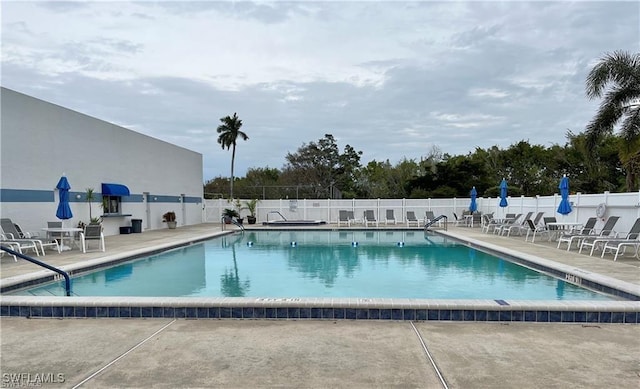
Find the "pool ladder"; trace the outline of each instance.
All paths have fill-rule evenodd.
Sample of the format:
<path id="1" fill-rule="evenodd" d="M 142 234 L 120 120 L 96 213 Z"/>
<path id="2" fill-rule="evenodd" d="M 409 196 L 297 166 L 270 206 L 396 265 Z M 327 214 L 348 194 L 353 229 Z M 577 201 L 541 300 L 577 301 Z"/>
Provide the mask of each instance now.
<path id="1" fill-rule="evenodd" d="M 243 225 L 236 220 L 232 218 L 231 221 L 231 223 L 237 226 L 243 231 L 245 231 L 245 229 Z M 225 218 L 224 216 L 221 218 L 222 230 L 225 230 L 226 223 L 225 222 Z"/>
<path id="2" fill-rule="evenodd" d="M 445 223 L 444 224 L 444 229 L 447 230 L 448 218 L 447 216 L 443 214 L 436 217 L 425 224 L 424 228 L 425 232 L 427 231 L 429 227 L 441 220 L 444 219 Z"/>
<path id="3" fill-rule="evenodd" d="M 269 214 L 273 214 L 271 213 L 277 214 L 281 217 L 283 221 L 287 221 L 287 219 L 278 211 L 269 211 L 267 214 L 267 224 L 269 221 Z"/>

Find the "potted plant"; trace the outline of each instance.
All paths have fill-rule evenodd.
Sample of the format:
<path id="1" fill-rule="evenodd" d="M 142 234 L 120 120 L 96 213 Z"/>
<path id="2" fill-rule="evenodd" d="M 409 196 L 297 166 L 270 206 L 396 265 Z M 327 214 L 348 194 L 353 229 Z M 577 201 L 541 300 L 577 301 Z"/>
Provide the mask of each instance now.
<path id="1" fill-rule="evenodd" d="M 167 212 L 163 215 L 163 222 L 166 222 L 169 229 L 175 229 L 177 225 L 175 212 L 171 211 Z"/>
<path id="2" fill-rule="evenodd" d="M 256 222 L 256 218 L 255 214 L 257 206 L 257 204 L 259 200 L 257 199 L 251 199 L 253 200 L 246 201 L 245 204 L 245 208 L 249 211 L 250 215 L 248 216 L 247 217 L 248 224 L 255 224 Z"/>
<path id="3" fill-rule="evenodd" d="M 225 224 L 230 224 L 233 218 L 239 218 L 239 213 L 235 209 L 227 208 L 223 211 L 222 215 Z"/>

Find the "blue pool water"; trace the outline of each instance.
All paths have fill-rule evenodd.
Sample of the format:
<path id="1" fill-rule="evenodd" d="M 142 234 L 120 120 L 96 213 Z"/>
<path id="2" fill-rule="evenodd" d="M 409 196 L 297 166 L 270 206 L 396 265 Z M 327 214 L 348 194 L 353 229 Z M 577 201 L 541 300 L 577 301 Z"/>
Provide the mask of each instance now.
<path id="1" fill-rule="evenodd" d="M 129 262 L 74 278 L 72 282 L 73 295 L 82 296 L 264 297 L 269 298 L 304 297 L 355 297 L 378 298 L 546 300 L 611 300 L 611 298 L 573 285 L 457 243 L 444 237 L 409 231 L 258 231 L 221 237 Z M 64 295 L 64 289 L 60 282 L 14 293 L 24 295 Z"/>

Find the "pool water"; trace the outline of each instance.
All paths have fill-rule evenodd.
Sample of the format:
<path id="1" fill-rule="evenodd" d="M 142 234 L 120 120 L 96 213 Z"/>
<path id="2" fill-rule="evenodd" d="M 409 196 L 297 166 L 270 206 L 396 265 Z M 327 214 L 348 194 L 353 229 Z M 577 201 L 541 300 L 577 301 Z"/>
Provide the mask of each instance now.
<path id="1" fill-rule="evenodd" d="M 584 289 L 455 242 L 445 237 L 407 231 L 256 231 L 216 238 L 129 262 L 74 278 L 72 282 L 73 295 L 82 296 L 260 297 L 265 298 L 332 297 L 446 299 L 572 300 L 609 300 L 613 298 Z M 63 284 L 59 282 L 13 293 L 23 295 L 64 295 Z"/>

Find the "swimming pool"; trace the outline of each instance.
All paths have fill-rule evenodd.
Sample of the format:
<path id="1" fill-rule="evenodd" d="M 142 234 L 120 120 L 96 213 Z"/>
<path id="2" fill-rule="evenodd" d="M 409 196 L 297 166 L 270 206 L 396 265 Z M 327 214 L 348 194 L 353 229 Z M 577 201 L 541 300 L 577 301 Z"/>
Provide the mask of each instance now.
<path id="1" fill-rule="evenodd" d="M 605 301 L 613 298 L 574 285 L 467 246 L 445 237 L 416 231 L 258 231 L 221 237 L 154 255 L 74 278 L 72 285 L 74 296 L 137 296 L 198 297 L 313 298 L 377 298 L 446 299 L 531 300 L 578 300 Z M 63 288 L 59 282 L 13 293 L 21 295 L 64 295 Z"/>

